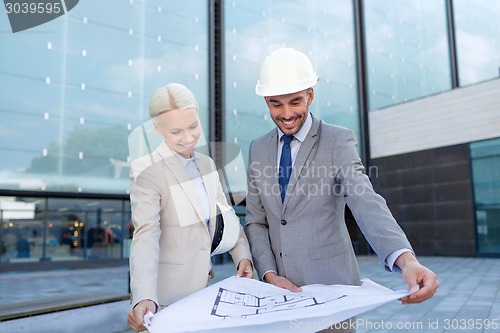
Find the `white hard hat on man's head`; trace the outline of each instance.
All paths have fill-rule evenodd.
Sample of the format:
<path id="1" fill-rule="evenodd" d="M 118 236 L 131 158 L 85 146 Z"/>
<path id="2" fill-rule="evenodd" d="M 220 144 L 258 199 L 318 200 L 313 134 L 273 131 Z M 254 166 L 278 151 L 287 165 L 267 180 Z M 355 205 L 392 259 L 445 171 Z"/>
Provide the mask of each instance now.
<path id="1" fill-rule="evenodd" d="M 318 77 L 308 57 L 303 53 L 292 48 L 287 47 L 275 50 L 265 59 L 261 66 L 259 79 L 255 88 L 256 94 L 262 96 L 275 96 L 298 92 L 311 87 L 317 83 Z"/>

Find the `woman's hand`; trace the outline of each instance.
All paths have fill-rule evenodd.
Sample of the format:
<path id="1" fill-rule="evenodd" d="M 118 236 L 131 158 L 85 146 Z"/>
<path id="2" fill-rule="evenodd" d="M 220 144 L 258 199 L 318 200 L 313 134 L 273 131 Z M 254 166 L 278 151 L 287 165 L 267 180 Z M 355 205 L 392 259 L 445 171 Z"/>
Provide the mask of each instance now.
<path id="1" fill-rule="evenodd" d="M 243 258 L 239 263 L 237 267 L 236 277 L 240 277 L 253 278 L 254 274 L 253 270 L 253 266 L 250 260 L 246 258 Z"/>
<path id="2" fill-rule="evenodd" d="M 139 302 L 130 312 L 128 316 L 128 324 L 134 331 L 139 332 L 146 330 L 146 328 L 144 325 L 144 315 L 150 311 L 155 314 L 156 310 L 156 304 L 151 300 L 147 299 Z"/>

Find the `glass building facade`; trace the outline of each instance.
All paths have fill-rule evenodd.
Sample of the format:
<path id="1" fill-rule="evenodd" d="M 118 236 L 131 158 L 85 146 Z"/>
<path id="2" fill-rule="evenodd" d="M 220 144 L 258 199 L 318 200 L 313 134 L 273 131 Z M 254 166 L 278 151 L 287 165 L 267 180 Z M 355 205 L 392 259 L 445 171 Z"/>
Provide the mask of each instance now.
<path id="1" fill-rule="evenodd" d="M 499 77 L 500 73 L 500 42 L 499 38 L 500 28 L 500 21 L 497 19 L 500 12 L 500 3 L 481 0 L 467 1 L 469 0 L 453 0 L 453 16 L 455 24 L 456 48 L 459 84 L 462 86 L 473 84 L 481 81 Z"/>
<path id="2" fill-rule="evenodd" d="M 367 75 L 369 95 L 369 109 L 373 110 L 444 91 L 450 89 L 452 84 L 449 45 L 447 41 L 447 17 L 444 1 L 429 1 L 425 0 L 409 1 L 386 1 L 366 0 L 365 9 Z"/>
<path id="3" fill-rule="evenodd" d="M 239 0 L 225 2 L 224 12 L 225 42 L 225 116 L 227 125 L 224 129 L 226 141 L 239 144 L 245 159 L 251 140 L 275 127 L 263 98 L 254 93 L 261 63 L 267 55 L 277 48 L 285 46 L 297 48 L 309 56 L 320 78 L 315 88 L 315 99 L 310 108 L 311 113 L 327 122 L 351 128 L 357 133 L 359 140 L 360 129 L 356 73 L 356 57 L 354 21 L 354 9 L 351 1 L 336 0 L 312 1 L 296 1 L 292 2 L 284 0 L 273 1 L 263 0 L 252 2 Z M 246 179 L 239 177 L 232 186 L 239 191 L 245 191 Z"/>
<path id="4" fill-rule="evenodd" d="M 68 14 L 38 27 L 13 34 L 2 33 L 3 57 L 0 65 L 1 87 L 1 149 L 3 157 L 0 173 L 0 189 L 78 193 L 128 193 L 128 151 L 127 138 L 131 131 L 146 119 L 149 97 L 155 89 L 169 82 L 184 82 L 196 93 L 200 107 L 200 117 L 206 126 L 208 119 L 208 38 L 207 33 L 208 5 L 191 7 L 183 3 L 162 7 L 163 1 L 140 2 L 115 0 L 103 2 L 95 1 L 83 1 Z M 1 29 L 6 32 L 10 29 L 7 19 L 2 21 Z"/>
<path id="5" fill-rule="evenodd" d="M 197 95 L 202 125 L 208 127 L 208 3 L 198 1 L 196 7 L 186 2 L 140 1 L 113 0 L 104 2 L 93 0 L 81 2 L 67 14 L 40 26 L 14 34 L 10 31 L 9 20 L 1 19 L 2 60 L 0 64 L 0 149 L 2 156 L 0 164 L 0 219 L 0 236 L 6 248 L 0 259 L 0 264 L 69 260 L 123 258 L 128 256 L 130 216 L 128 197 L 130 162 L 128 140 L 130 134 L 148 118 L 149 97 L 154 90 L 170 82 L 183 82 Z"/>
<path id="6" fill-rule="evenodd" d="M 227 142 L 236 145 L 245 161 L 250 140 L 274 127 L 263 100 L 253 92 L 260 64 L 268 53 L 281 46 L 296 47 L 310 57 L 320 78 L 311 112 L 324 121 L 353 129 L 358 136 L 360 154 L 369 139 L 364 123 L 368 113 L 390 106 L 498 77 L 500 60 L 500 4 L 484 0 L 281 0 L 233 1 L 85 0 L 62 17 L 28 30 L 12 34 L 8 19 L 0 20 L 2 55 L 0 67 L 0 233 L 4 244 L 11 244 L 0 257 L 0 264 L 127 257 L 129 238 L 130 209 L 128 200 L 130 155 L 129 136 L 148 119 L 149 97 L 155 89 L 170 82 L 182 82 L 197 95 L 202 123 L 207 141 L 216 141 L 215 132 Z M 485 221 L 490 231 L 499 228 L 498 214 L 483 214 L 484 206 L 499 205 L 498 200 L 483 202 L 483 184 L 497 184 L 492 193 L 498 190 L 499 175 L 489 174 L 497 182 L 485 180 L 484 168 L 493 168 L 496 156 L 479 157 L 482 151 L 498 146 L 498 141 L 486 141 L 471 146 L 474 169 L 473 182 L 475 188 L 480 252 L 500 253 L 498 235 L 493 238 L 494 246 L 483 245 L 479 226 Z M 235 166 L 229 177 L 230 191 L 244 195 L 246 188 L 244 168 Z M 220 85 L 223 98 L 221 111 L 212 110 L 211 87 Z M 222 41 L 222 49 L 215 50 L 211 45 L 212 38 Z M 212 67 L 215 63 L 223 80 L 216 82 Z"/>
<path id="7" fill-rule="evenodd" d="M 474 185 L 475 207 L 477 227 L 476 228 L 478 244 L 478 252 L 485 254 L 500 254 L 500 170 L 498 167 L 500 164 L 500 139 L 493 139 L 470 144 L 470 150 L 472 166 L 472 178 Z"/>

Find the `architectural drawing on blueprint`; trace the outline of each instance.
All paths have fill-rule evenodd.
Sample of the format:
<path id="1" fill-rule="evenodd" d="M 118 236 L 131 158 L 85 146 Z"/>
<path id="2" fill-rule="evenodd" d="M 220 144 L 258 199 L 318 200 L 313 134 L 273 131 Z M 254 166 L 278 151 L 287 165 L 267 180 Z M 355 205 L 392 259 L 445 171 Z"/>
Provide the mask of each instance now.
<path id="1" fill-rule="evenodd" d="M 260 297 L 247 293 L 233 291 L 220 287 L 212 309 L 211 315 L 225 319 L 230 318 L 244 318 L 261 314 L 316 306 L 337 300 L 346 296 L 346 295 L 334 293 L 326 293 L 320 297 L 306 296 L 295 293 L 289 293 L 281 295 L 266 296 Z"/>
<path id="2" fill-rule="evenodd" d="M 152 333 L 184 333 L 188 332 L 219 333 L 223 332 L 234 333 L 264 333 L 289 332 L 291 321 L 304 323 L 313 322 L 320 324 L 301 328 L 300 333 L 312 333 L 391 301 L 395 301 L 408 294 L 408 290 L 393 291 L 364 278 L 361 286 L 339 285 L 307 285 L 302 287 L 302 291 L 295 293 L 255 279 L 239 278 L 233 276 L 209 286 L 172 304 L 154 315 L 154 319 L 148 329 Z M 145 318 L 146 324 L 150 320 Z"/>

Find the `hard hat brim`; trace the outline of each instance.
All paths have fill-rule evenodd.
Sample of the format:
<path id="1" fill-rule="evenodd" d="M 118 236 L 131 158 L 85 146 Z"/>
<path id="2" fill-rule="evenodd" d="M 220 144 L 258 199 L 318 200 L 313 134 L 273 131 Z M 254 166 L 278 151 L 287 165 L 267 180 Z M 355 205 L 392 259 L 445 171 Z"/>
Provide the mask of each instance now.
<path id="1" fill-rule="evenodd" d="M 305 80 L 301 82 L 290 85 L 277 86 L 263 85 L 258 82 L 255 87 L 255 91 L 257 95 L 266 97 L 269 96 L 273 96 L 284 95 L 299 92 L 303 90 L 307 89 L 316 85 L 320 77 L 315 76 L 315 77 Z"/>
<path id="2" fill-rule="evenodd" d="M 211 256 L 224 253 L 230 251 L 236 244 L 239 238 L 241 226 L 239 218 L 231 207 L 226 206 L 219 203 L 217 203 L 218 214 L 216 218 L 216 229 L 214 235 L 214 241 L 219 242 L 216 244 L 212 244 Z M 218 237 L 220 239 L 215 239 Z"/>

